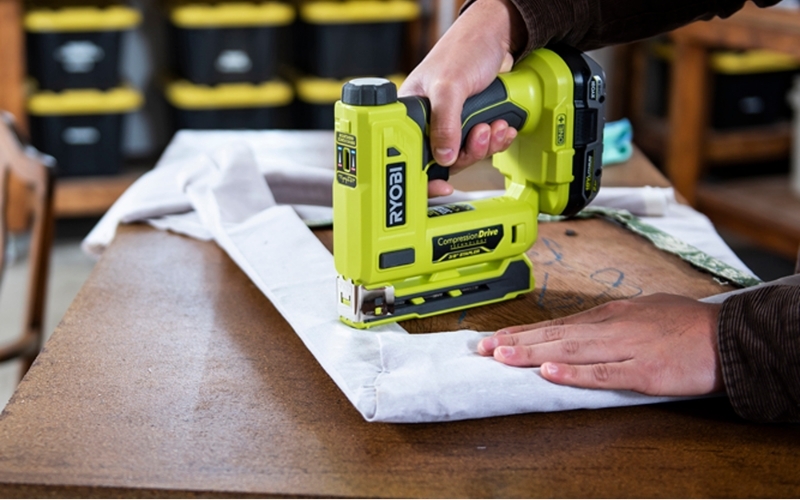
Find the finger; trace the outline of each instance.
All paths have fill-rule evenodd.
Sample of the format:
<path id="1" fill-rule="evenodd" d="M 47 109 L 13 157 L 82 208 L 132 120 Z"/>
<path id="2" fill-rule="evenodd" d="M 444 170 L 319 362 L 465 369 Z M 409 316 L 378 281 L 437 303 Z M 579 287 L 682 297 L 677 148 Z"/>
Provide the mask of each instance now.
<path id="1" fill-rule="evenodd" d="M 623 362 L 602 363 L 583 365 L 575 365 L 560 363 L 547 362 L 542 365 L 540 371 L 543 378 L 557 384 L 586 388 L 628 390 L 646 393 L 647 382 L 646 375 L 637 373 L 634 362 L 628 361 Z"/>
<path id="2" fill-rule="evenodd" d="M 428 183 L 428 197 L 432 198 L 449 195 L 453 193 L 454 189 L 452 185 L 445 181 L 440 179 L 436 179 Z"/>
<path id="3" fill-rule="evenodd" d="M 453 174 L 472 164 L 485 158 L 490 155 L 489 151 L 490 141 L 492 137 L 492 127 L 488 124 L 482 123 L 474 126 L 468 135 L 463 148 L 460 152 L 458 158 L 450 168 Z"/>
<path id="4" fill-rule="evenodd" d="M 586 324 L 568 325 L 558 324 L 548 325 L 511 334 L 498 334 L 482 339 L 478 344 L 478 353 L 485 355 L 491 355 L 497 347 L 505 346 L 509 347 L 524 346 L 532 346 L 545 343 L 565 340 L 592 339 L 603 339 L 608 338 L 609 331 L 605 326 L 591 323 Z"/>
<path id="5" fill-rule="evenodd" d="M 624 361 L 632 357 L 625 344 L 618 342 L 610 343 L 600 338 L 569 338 L 556 341 L 530 345 L 524 344 L 513 346 L 501 345 L 494 349 L 493 356 L 496 360 L 511 366 L 539 366 L 546 362 L 553 362 L 575 364 L 603 363 Z"/>
<path id="6" fill-rule="evenodd" d="M 461 95 L 451 86 L 440 84 L 434 92 L 430 92 L 431 110 L 430 136 L 432 151 L 436 162 L 443 166 L 450 166 L 456 161 L 461 141 L 461 113 L 466 97 Z"/>
<path id="7" fill-rule="evenodd" d="M 452 166 L 453 174 L 465 168 L 498 152 L 506 149 L 510 143 L 507 138 L 511 129 L 505 120 L 497 120 L 490 124 L 483 123 L 475 125 L 468 135 L 464 148 L 460 153 L 456 162 Z M 516 131 L 512 134 L 516 137 Z"/>
<path id="8" fill-rule="evenodd" d="M 492 131 L 490 144 L 488 150 L 488 156 L 505 151 L 511 144 L 517 136 L 517 131 L 514 127 L 509 127 L 505 120 L 498 120 L 493 122 L 491 127 Z"/>
<path id="9" fill-rule="evenodd" d="M 477 347 L 479 353 L 483 355 L 493 355 L 495 349 L 502 346 L 507 346 L 511 347 L 521 345 L 528 343 L 537 343 L 553 341 L 562 339 L 566 334 L 566 327 L 562 324 L 553 324 L 535 328 L 531 328 L 523 330 L 516 330 L 523 326 L 512 327 L 498 331 L 493 335 L 480 340 Z"/>

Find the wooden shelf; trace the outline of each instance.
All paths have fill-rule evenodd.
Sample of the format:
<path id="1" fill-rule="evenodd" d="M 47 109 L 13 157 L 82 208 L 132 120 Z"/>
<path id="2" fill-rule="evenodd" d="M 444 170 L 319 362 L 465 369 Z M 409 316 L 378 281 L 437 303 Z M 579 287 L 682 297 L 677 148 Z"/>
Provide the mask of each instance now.
<path id="1" fill-rule="evenodd" d="M 720 165 L 758 161 L 766 161 L 787 158 L 791 151 L 792 139 L 792 123 L 782 122 L 774 124 L 743 129 L 721 130 L 710 129 L 706 131 L 703 161 L 715 165 Z M 664 158 L 669 127 L 667 119 L 651 116 L 636 119 L 634 124 L 635 141 L 648 155 L 658 158 Z"/>
<path id="2" fill-rule="evenodd" d="M 716 183 L 701 183 L 697 190 L 697 208 L 708 216 L 717 226 L 732 230 L 792 260 L 796 258 L 800 242 L 800 196 L 791 190 L 788 176 L 757 177 Z"/>

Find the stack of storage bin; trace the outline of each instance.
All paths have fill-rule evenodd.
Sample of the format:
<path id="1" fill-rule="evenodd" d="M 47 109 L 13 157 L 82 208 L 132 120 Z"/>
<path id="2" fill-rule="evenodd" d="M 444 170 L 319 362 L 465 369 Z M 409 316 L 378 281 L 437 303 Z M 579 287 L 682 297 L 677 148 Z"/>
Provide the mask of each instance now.
<path id="1" fill-rule="evenodd" d="M 399 85 L 403 79 L 401 73 L 405 31 L 408 23 L 419 16 L 420 8 L 417 0 L 310 0 L 299 3 L 299 21 L 296 26 L 294 47 L 296 51 L 294 60 L 297 71 L 294 77 L 298 107 L 296 126 L 300 128 L 333 129 L 333 105 L 341 96 L 341 88 L 349 79 L 366 76 L 380 76 L 389 78 Z"/>
<path id="2" fill-rule="evenodd" d="M 24 23 L 27 35 L 27 50 L 29 74 L 36 82 L 28 103 L 32 143 L 39 149 L 55 157 L 58 163 L 58 176 L 109 175 L 118 173 L 122 163 L 121 140 L 124 114 L 134 111 L 141 107 L 143 100 L 141 93 L 120 82 L 120 40 L 124 31 L 132 29 L 141 22 L 141 16 L 136 10 L 120 5 L 67 5 L 33 6 L 26 12 Z"/>
<path id="3" fill-rule="evenodd" d="M 282 2 L 268 1 L 256 3 L 233 2 L 209 3 L 176 3 L 171 6 L 169 16 L 173 29 L 175 53 L 175 69 L 179 77 L 167 85 L 166 98 L 174 110 L 175 124 L 178 129 L 249 129 L 282 128 L 289 126 L 289 106 L 294 98 L 291 85 L 277 78 L 279 62 L 289 56 L 280 54 L 286 47 L 287 31 L 295 16 L 295 7 Z"/>

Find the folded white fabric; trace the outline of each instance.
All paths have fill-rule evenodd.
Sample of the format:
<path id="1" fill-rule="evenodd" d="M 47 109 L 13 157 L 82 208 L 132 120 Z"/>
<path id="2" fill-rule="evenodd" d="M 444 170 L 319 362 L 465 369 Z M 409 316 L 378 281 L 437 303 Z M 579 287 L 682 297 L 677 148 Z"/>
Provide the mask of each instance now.
<path id="1" fill-rule="evenodd" d="M 208 163 L 183 176 L 187 196 L 205 228 L 283 315 L 326 371 L 366 420 L 388 422 L 425 422 L 455 420 L 532 412 L 633 405 L 660 402 L 677 398 L 654 398 L 626 391 L 606 391 L 571 388 L 552 384 L 540 377 L 537 369 L 512 368 L 476 354 L 476 343 L 489 332 L 461 331 L 410 335 L 398 325 L 388 325 L 365 331 L 350 328 L 338 321 L 335 303 L 335 273 L 332 257 L 290 207 L 272 205 L 274 198 L 245 148 L 228 157 L 229 163 Z M 316 304 L 314 308 L 306 307 L 310 300 Z"/>
<path id="2" fill-rule="evenodd" d="M 313 211 L 330 198 L 329 154 L 322 154 L 322 142 L 329 143 L 331 137 L 282 132 L 224 133 L 182 132 L 175 140 L 156 169 L 130 189 L 85 241 L 85 245 L 98 250 L 108 243 L 118 222 L 145 218 L 152 224 L 201 238 L 213 237 L 281 313 L 338 386 L 367 421 L 398 422 L 424 422 L 454 420 L 533 412 L 646 404 L 675 399 L 649 397 L 630 392 L 577 389 L 551 384 L 539 376 L 538 369 L 512 368 L 476 354 L 476 343 L 489 332 L 460 331 L 411 336 L 396 323 L 361 332 L 339 322 L 335 304 L 335 272 L 332 257 L 298 216 L 298 211 Z M 654 188 L 613 192 L 605 187 L 606 198 L 637 213 L 653 215 L 646 220 L 735 266 L 745 268 L 717 235 L 709 221 L 689 208 L 676 204 L 672 191 Z M 281 164 L 282 160 L 266 160 L 271 155 L 314 150 L 314 140 L 319 141 L 318 158 L 298 167 Z M 276 204 L 294 202 L 295 208 Z M 245 136 L 244 144 L 232 145 Z M 281 187 L 271 191 L 268 183 Z M 311 217 L 325 217 L 323 211 Z M 315 308 L 306 307 L 311 300 Z"/>

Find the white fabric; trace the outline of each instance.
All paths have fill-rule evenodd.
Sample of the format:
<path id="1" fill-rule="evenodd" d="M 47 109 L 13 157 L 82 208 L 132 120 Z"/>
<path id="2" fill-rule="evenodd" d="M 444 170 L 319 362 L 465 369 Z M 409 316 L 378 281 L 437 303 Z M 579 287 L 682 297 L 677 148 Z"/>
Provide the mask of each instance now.
<path id="1" fill-rule="evenodd" d="M 291 207 L 275 205 L 276 200 L 309 201 L 271 191 L 265 179 L 289 179 L 281 171 L 289 166 L 285 164 L 272 171 L 264 160 L 265 143 L 285 152 L 291 139 L 306 144 L 301 135 L 286 133 L 250 133 L 261 149 L 228 144 L 246 134 L 181 132 L 151 175 L 129 190 L 85 241 L 85 245 L 96 250 L 109 242 L 117 222 L 158 215 L 153 224 L 171 228 L 180 227 L 185 234 L 213 237 L 289 322 L 311 352 L 367 421 L 398 422 L 425 422 L 477 418 L 518 413 L 645 404 L 675 399 L 649 397 L 630 392 L 580 389 L 551 384 L 538 375 L 538 369 L 512 368 L 475 353 L 476 343 L 490 332 L 461 331 L 410 335 L 396 323 L 364 331 L 351 328 L 339 322 L 335 302 L 335 272 L 332 257 Z M 671 191 L 654 189 L 629 191 L 623 198 L 634 205 L 661 212 L 667 217 L 648 217 L 648 223 L 658 221 L 675 235 L 736 266 L 744 267 L 716 234 L 707 220 L 689 208 L 678 206 Z M 306 165 L 302 170 L 314 176 L 325 169 L 331 153 L 320 166 Z M 158 191 L 164 195 L 164 204 L 158 205 Z M 211 156 L 200 153 L 217 148 Z"/>

